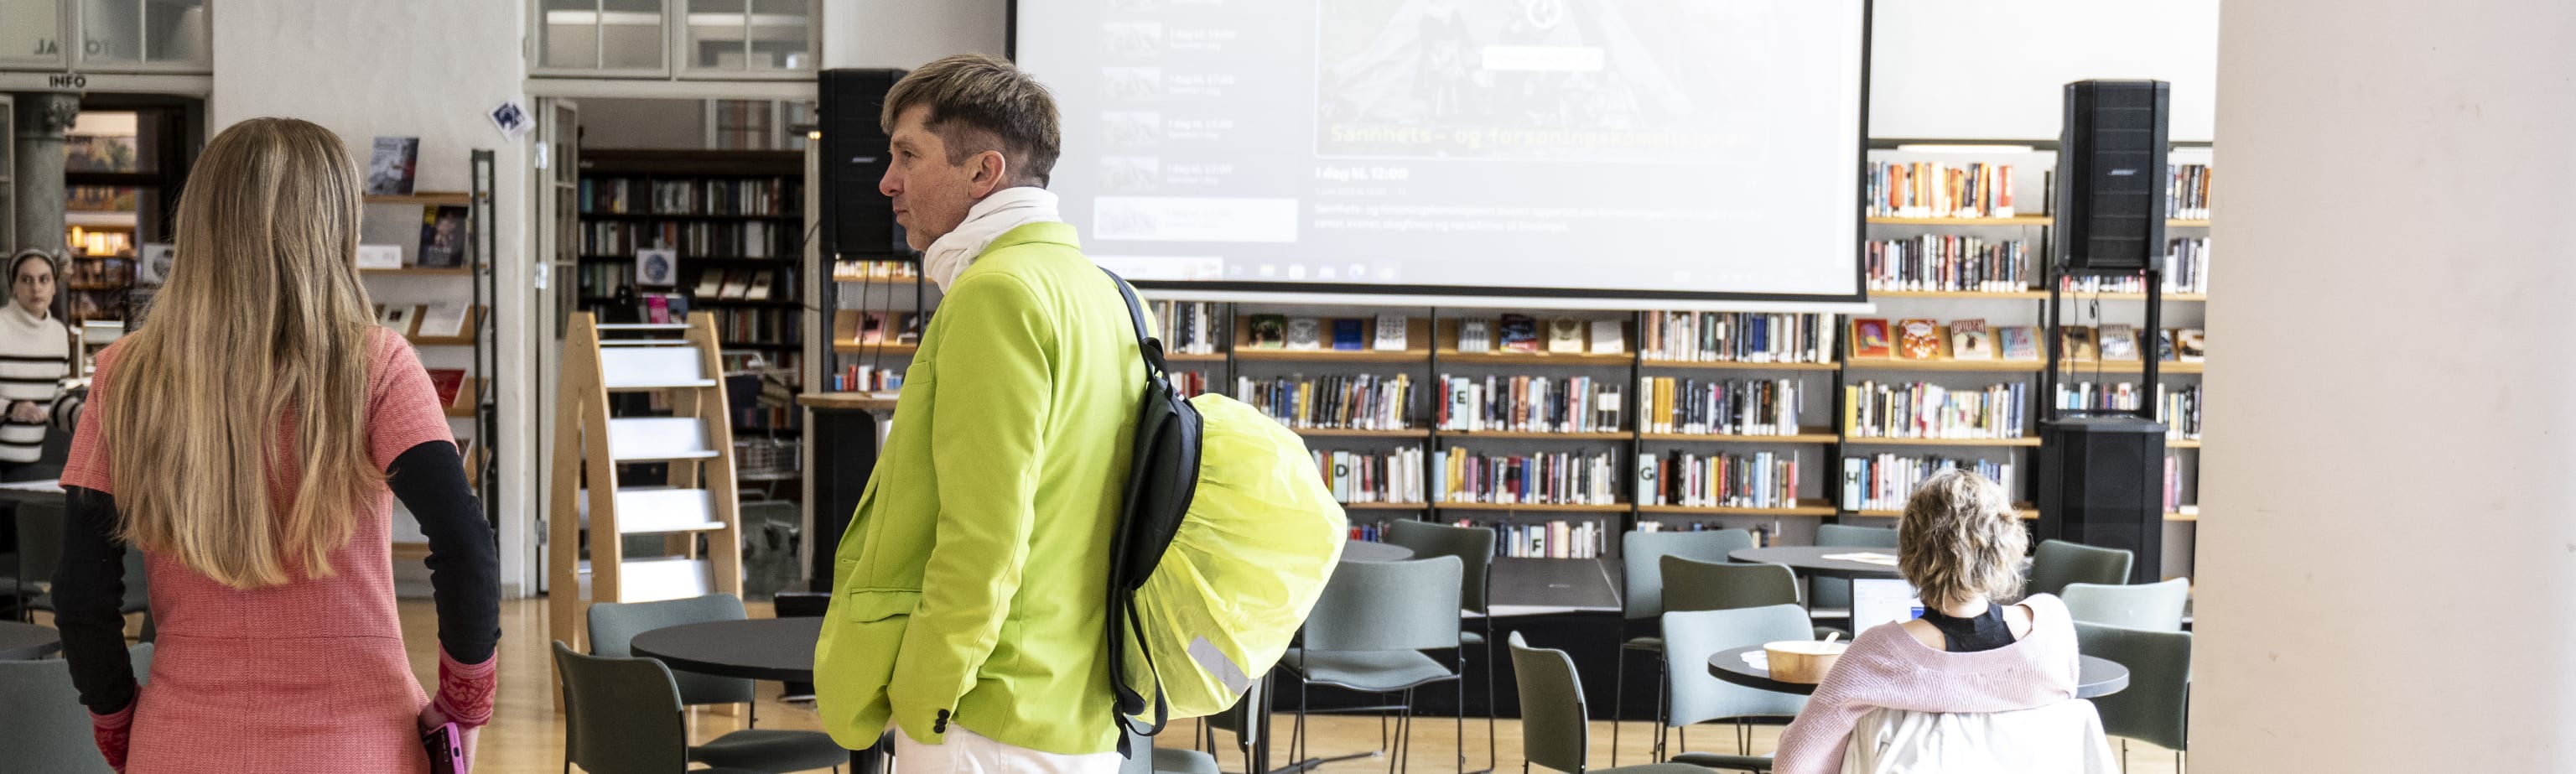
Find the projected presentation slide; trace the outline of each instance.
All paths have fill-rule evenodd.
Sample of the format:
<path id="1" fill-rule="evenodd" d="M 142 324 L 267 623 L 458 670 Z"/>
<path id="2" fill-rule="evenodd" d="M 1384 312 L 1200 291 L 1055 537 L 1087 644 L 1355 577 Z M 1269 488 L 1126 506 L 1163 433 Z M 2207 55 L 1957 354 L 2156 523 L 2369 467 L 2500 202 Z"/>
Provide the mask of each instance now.
<path id="1" fill-rule="evenodd" d="M 1862 12 L 1858 0 L 1063 0 L 1019 3 L 1017 58 L 1055 91 L 1065 118 L 1064 151 L 1051 183 L 1091 253 L 1135 279 L 1222 282 L 1226 287 L 1356 285 L 1445 293 L 1551 288 L 1773 296 L 1855 296 Z"/>

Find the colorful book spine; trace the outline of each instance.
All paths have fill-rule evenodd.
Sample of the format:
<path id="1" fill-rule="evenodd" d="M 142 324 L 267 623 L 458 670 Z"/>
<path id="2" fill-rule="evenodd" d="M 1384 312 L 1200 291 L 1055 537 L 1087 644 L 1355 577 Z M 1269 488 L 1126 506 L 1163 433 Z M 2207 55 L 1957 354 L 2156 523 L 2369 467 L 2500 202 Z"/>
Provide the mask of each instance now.
<path id="1" fill-rule="evenodd" d="M 1618 505 L 1616 454 L 1612 452 L 1580 453 L 1536 453 L 1520 455 L 1484 455 L 1453 446 L 1434 455 L 1435 469 L 1442 471 L 1441 502 L 1516 505 Z"/>
<path id="2" fill-rule="evenodd" d="M 1642 343 L 1648 361 L 1685 362 L 1830 363 L 1837 316 L 1811 313 L 1740 313 L 1661 311 L 1647 313 Z"/>
<path id="3" fill-rule="evenodd" d="M 2018 492 L 2014 464 L 2006 461 L 1886 454 L 1845 456 L 1842 461 L 1842 483 L 1838 506 L 1847 511 L 1901 511 L 1924 480 L 1940 470 L 1956 468 L 1974 472 L 1995 482 L 2008 492 Z"/>
<path id="4" fill-rule="evenodd" d="M 1845 434 L 1854 437 L 1877 438 L 2005 439 L 2023 437 L 2029 422 L 2029 385 L 2025 383 L 1999 384 L 1977 389 L 1959 390 L 1922 382 L 1882 384 L 1873 380 L 1845 387 Z"/>

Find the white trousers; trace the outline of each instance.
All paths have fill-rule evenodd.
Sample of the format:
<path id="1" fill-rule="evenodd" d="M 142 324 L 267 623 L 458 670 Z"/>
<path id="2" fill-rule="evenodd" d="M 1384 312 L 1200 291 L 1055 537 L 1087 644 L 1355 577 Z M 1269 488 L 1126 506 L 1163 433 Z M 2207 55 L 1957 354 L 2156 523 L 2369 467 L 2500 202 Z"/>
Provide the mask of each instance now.
<path id="1" fill-rule="evenodd" d="M 919 743 L 897 728 L 894 734 L 894 774 L 1113 774 L 1119 770 L 1124 759 L 1116 752 L 1075 755 L 1050 753 L 1012 746 L 975 733 L 952 722 L 944 735 L 944 744 L 931 745 Z"/>

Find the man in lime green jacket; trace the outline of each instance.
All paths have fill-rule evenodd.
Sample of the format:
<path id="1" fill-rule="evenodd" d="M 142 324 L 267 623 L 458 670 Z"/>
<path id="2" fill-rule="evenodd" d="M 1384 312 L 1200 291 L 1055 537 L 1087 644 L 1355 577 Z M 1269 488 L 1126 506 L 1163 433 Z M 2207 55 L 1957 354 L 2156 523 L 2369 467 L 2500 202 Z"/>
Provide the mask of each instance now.
<path id="1" fill-rule="evenodd" d="M 884 447 L 837 554 L 834 600 L 816 654 L 818 708 L 827 729 L 846 747 L 866 747 L 893 723 L 907 774 L 951 769 L 1089 772 L 1113 770 L 1118 762 L 1104 635 L 1109 540 L 1120 508 L 1143 377 L 1127 307 L 1109 277 L 1079 251 L 1072 227 L 1056 218 L 1054 195 L 1043 190 L 1059 144 L 1056 109 L 1042 86 L 1004 60 L 963 54 L 916 69 L 889 92 L 883 112 L 893 158 L 881 185 L 930 275 L 945 291 L 909 368 Z"/>

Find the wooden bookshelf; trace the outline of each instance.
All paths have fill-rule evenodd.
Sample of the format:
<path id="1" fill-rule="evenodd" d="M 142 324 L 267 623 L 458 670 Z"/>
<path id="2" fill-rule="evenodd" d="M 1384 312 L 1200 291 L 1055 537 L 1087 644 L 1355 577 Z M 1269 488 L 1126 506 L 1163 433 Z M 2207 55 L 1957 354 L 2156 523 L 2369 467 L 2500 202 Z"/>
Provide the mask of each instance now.
<path id="1" fill-rule="evenodd" d="M 903 344 L 892 341 L 860 342 L 865 311 L 853 309 L 842 309 L 834 314 L 830 344 L 833 352 L 842 354 L 889 355 L 909 356 L 917 352 L 918 344 Z M 900 337 L 900 331 L 880 331 L 880 337 L 891 334 Z M 890 317 L 887 325 L 900 325 L 899 319 Z"/>
<path id="2" fill-rule="evenodd" d="M 1298 362 L 1383 363 L 1415 363 L 1427 360 L 1427 353 L 1414 351 L 1330 350 L 1246 349 L 1235 352 L 1236 359 L 1244 361 Z"/>
<path id="3" fill-rule="evenodd" d="M 1873 290 L 1867 292 L 1868 297 L 1877 298 L 1967 299 L 2006 300 L 2036 300 L 2048 298 L 2048 293 L 2044 290 L 2008 291 L 1909 291 Z"/>
<path id="4" fill-rule="evenodd" d="M 557 280 L 573 284 L 581 311 L 608 312 L 622 288 L 634 288 L 638 312 L 650 308 L 643 295 L 669 295 L 685 299 L 691 312 L 709 312 L 717 323 L 720 358 L 728 371 L 758 366 L 784 375 L 792 391 L 805 389 L 807 338 L 816 335 L 803 299 L 809 267 L 805 257 L 806 159 L 802 151 L 585 149 L 578 155 L 578 182 L 560 194 L 578 222 L 561 249 L 576 256 L 572 276 Z M 643 286 L 634 275 L 636 253 L 649 249 L 674 250 L 672 285 Z M 758 419 L 746 429 L 790 429 L 798 426 L 790 406 L 774 398 L 741 403 Z M 685 203 L 663 199 L 656 187 L 688 190 Z M 752 297 L 764 281 L 766 298 Z M 848 339 L 838 336 L 830 344 L 834 350 Z M 882 351 L 894 354 L 892 341 Z"/>
<path id="5" fill-rule="evenodd" d="M 1879 225 L 1961 226 L 2046 226 L 2054 223 L 2050 215 L 2016 215 L 2009 217 L 1970 218 L 1869 216 L 1865 219 L 1868 224 Z"/>
<path id="6" fill-rule="evenodd" d="M 1800 363 L 1728 361 L 1690 361 L 1641 359 L 1638 364 L 1644 368 L 1697 369 L 1713 370 L 1810 371 L 1833 371 L 1842 369 L 1843 364 L 1835 362 Z"/>
<path id="7" fill-rule="evenodd" d="M 1225 362 L 1229 356 L 1225 353 L 1168 353 L 1164 356 L 1167 363 L 1218 363 Z"/>
<path id="8" fill-rule="evenodd" d="M 1737 516 L 1832 516 L 1839 512 L 1829 501 L 1818 499 L 1804 499 L 1796 506 L 1784 508 L 1765 508 L 1705 506 L 1655 505 L 1638 506 L 1638 512 L 1645 515 L 1660 516 L 1730 515 Z"/>
<path id="9" fill-rule="evenodd" d="M 2036 373 L 2045 367 L 2044 360 L 1959 360 L 1946 358 L 1917 360 L 1893 358 L 1853 358 L 1846 360 L 1850 368 L 1919 371 L 2020 373 Z"/>
<path id="10" fill-rule="evenodd" d="M 1626 432 L 1541 432 L 1519 431 L 1471 431 L 1441 430 L 1436 433 L 1439 438 L 1461 440 L 1629 440 L 1633 434 Z"/>
<path id="11" fill-rule="evenodd" d="M 1639 436 L 1643 440 L 1653 442 L 1744 443 L 1770 443 L 1793 444 L 1836 443 L 1841 441 L 1841 436 L 1826 428 L 1804 428 L 1800 433 L 1791 435 L 1692 434 L 1688 433 L 1644 433 Z"/>
<path id="12" fill-rule="evenodd" d="M 1341 507 L 1346 510 L 1394 510 L 1417 511 L 1427 510 L 1430 506 L 1426 503 L 1372 502 L 1363 503 L 1340 503 Z"/>
<path id="13" fill-rule="evenodd" d="M 1370 430 L 1362 429 L 1311 428 L 1291 428 L 1292 432 L 1302 437 L 1317 438 L 1385 438 L 1418 440 L 1429 438 L 1430 430 L 1422 429 Z"/>
<path id="14" fill-rule="evenodd" d="M 2167 227 L 2200 228 L 2205 228 L 2211 226 L 2211 221 L 2207 219 L 2167 219 Z"/>
<path id="15" fill-rule="evenodd" d="M 2202 448 L 2202 439 L 2169 439 L 2165 442 L 2168 449 L 2198 449 Z"/>
<path id="16" fill-rule="evenodd" d="M 1631 508 L 1629 504 L 1591 505 L 1583 504 L 1565 505 L 1473 503 L 1466 502 L 1439 501 L 1433 504 L 1442 510 L 1489 512 L 1497 511 L 1539 513 L 1627 513 Z"/>
<path id="17" fill-rule="evenodd" d="M 1892 438 L 1857 436 L 1846 434 L 1841 437 L 1841 443 L 1848 445 L 1934 446 L 1975 447 L 2040 447 L 2040 439 L 2035 436 L 2015 438 Z"/>

